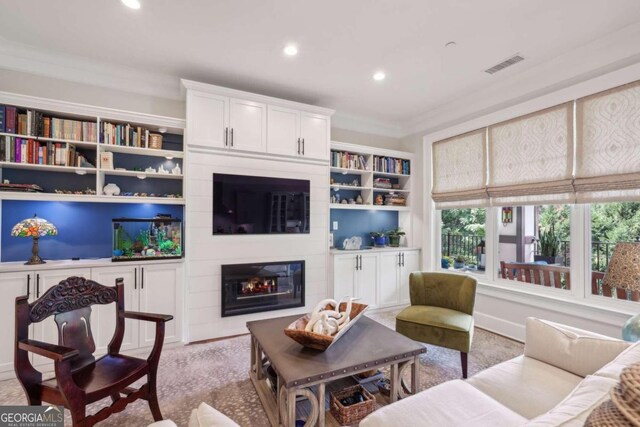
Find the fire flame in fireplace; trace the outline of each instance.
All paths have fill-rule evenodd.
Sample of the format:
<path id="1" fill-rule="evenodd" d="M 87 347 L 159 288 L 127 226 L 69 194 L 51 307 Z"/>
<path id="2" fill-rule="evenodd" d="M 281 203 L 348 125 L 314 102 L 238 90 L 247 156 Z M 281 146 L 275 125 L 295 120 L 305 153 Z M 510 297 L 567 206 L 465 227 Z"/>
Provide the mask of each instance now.
<path id="1" fill-rule="evenodd" d="M 253 278 L 249 278 L 247 282 L 243 284 L 241 291 L 242 294 L 258 294 L 274 292 L 276 291 L 277 285 L 276 280 L 271 278 L 251 277 Z"/>

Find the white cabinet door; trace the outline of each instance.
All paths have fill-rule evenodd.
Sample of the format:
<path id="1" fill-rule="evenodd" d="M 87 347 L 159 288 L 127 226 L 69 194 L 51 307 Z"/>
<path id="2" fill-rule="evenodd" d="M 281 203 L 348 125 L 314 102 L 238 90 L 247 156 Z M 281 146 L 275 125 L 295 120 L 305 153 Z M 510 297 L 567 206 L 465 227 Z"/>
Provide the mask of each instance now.
<path id="1" fill-rule="evenodd" d="M 372 308 L 377 306 L 377 295 L 379 264 L 379 259 L 378 254 L 369 254 L 365 253 L 360 255 L 360 269 L 358 270 L 357 277 L 356 296 L 360 298 L 358 302 L 366 304 Z"/>
<path id="2" fill-rule="evenodd" d="M 35 291 L 34 300 L 42 297 L 46 291 L 57 285 L 62 281 L 72 276 L 83 277 L 86 279 L 91 279 L 91 270 L 87 268 L 80 268 L 76 269 L 42 270 L 34 273 L 35 279 Z M 58 330 L 54 320 L 54 316 L 50 316 L 44 320 L 33 325 L 33 336 L 35 340 L 43 341 L 48 343 L 59 344 Z M 34 356 L 33 366 L 40 366 L 44 365 L 53 370 L 53 362 L 49 359 L 39 356 Z M 90 321 L 93 329 L 97 323 L 93 321 L 93 315 Z M 34 294 L 32 289 L 32 295 Z M 47 368 L 42 368 L 48 370 Z"/>
<path id="3" fill-rule="evenodd" d="M 0 314 L 2 321 L 2 328 L 0 328 L 0 373 L 11 372 L 14 370 L 14 356 L 15 324 L 15 299 L 19 296 L 27 295 L 28 280 L 30 285 L 34 285 L 32 277 L 29 272 L 16 272 L 14 273 L 4 273 L 0 274 L 0 288 L 2 291 L 2 298 L 0 298 Z M 32 294 L 34 288 L 30 286 Z"/>
<path id="4" fill-rule="evenodd" d="M 269 105 L 267 117 L 267 153 L 292 156 L 298 156 L 301 149 L 301 144 L 299 144 L 300 132 L 300 111 Z"/>
<path id="5" fill-rule="evenodd" d="M 228 141 L 225 135 L 226 130 L 229 126 L 229 98 L 211 94 L 189 90 L 187 96 L 187 136 L 189 145 L 211 148 L 226 148 Z"/>
<path id="6" fill-rule="evenodd" d="M 397 304 L 399 301 L 398 289 L 399 263 L 399 252 L 385 252 L 380 254 L 380 271 L 378 283 L 378 302 L 380 306 Z"/>
<path id="7" fill-rule="evenodd" d="M 420 251 L 405 251 L 403 254 L 403 265 L 400 271 L 400 279 L 399 283 L 400 295 L 400 303 L 409 303 L 410 301 L 409 277 L 411 272 L 418 271 L 420 270 Z"/>
<path id="8" fill-rule="evenodd" d="M 139 311 L 147 313 L 168 314 L 175 318 L 165 324 L 165 343 L 181 341 L 182 335 L 181 331 L 182 321 L 182 266 L 178 264 L 158 264 L 140 266 L 140 306 Z M 140 339 L 140 347 L 152 346 L 155 339 L 155 323 L 139 321 Z"/>
<path id="9" fill-rule="evenodd" d="M 230 127 L 228 145 L 230 148 L 248 151 L 259 152 L 266 152 L 267 120 L 267 109 L 266 104 L 232 98 L 230 101 Z"/>
<path id="10" fill-rule="evenodd" d="M 305 157 L 324 160 L 329 158 L 329 145 L 330 125 L 329 118 L 326 116 L 302 112 L 300 120 L 300 136 L 303 140 L 302 149 L 302 153 Z"/>
<path id="11" fill-rule="evenodd" d="M 130 311 L 138 311 L 139 305 L 139 297 L 138 290 L 139 286 L 137 275 L 140 267 L 128 266 L 124 266 L 121 264 L 117 267 L 110 267 L 92 268 L 91 273 L 92 280 L 106 286 L 115 286 L 116 279 L 122 278 L 124 282 L 124 296 L 125 310 Z M 116 323 L 116 303 L 105 305 L 94 305 L 92 308 L 92 329 L 96 346 L 96 354 L 105 354 L 107 351 L 107 347 L 114 335 Z M 125 331 L 123 340 L 121 350 L 130 350 L 138 347 L 138 338 L 139 322 L 134 320 L 127 319 L 125 322 Z"/>
<path id="12" fill-rule="evenodd" d="M 356 274 L 356 255 L 348 254 L 350 255 L 336 255 L 333 259 L 333 273 L 334 289 L 333 298 L 339 300 L 346 296 L 355 296 L 356 292 L 355 286 Z"/>

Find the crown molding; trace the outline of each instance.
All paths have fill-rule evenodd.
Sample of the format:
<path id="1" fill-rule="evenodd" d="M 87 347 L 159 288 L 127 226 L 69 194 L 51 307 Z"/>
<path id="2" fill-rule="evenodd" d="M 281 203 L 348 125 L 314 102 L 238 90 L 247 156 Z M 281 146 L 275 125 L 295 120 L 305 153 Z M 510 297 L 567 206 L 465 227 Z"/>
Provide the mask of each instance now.
<path id="1" fill-rule="evenodd" d="M 180 83 L 179 78 L 172 76 L 147 72 L 138 69 L 60 52 L 54 52 L 24 44 L 13 42 L 0 37 L 0 68 L 63 80 L 112 89 L 120 91 L 176 100 L 185 100 L 180 90 Z"/>

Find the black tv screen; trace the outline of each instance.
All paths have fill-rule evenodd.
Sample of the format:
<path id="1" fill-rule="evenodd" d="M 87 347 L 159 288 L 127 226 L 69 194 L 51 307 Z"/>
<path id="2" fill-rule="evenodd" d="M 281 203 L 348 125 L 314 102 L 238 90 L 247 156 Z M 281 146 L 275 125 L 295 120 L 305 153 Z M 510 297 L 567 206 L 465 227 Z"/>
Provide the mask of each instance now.
<path id="1" fill-rule="evenodd" d="M 214 173 L 213 178 L 213 234 L 269 234 L 292 233 L 309 233 L 310 227 L 310 182 L 306 180 L 224 174 Z"/>

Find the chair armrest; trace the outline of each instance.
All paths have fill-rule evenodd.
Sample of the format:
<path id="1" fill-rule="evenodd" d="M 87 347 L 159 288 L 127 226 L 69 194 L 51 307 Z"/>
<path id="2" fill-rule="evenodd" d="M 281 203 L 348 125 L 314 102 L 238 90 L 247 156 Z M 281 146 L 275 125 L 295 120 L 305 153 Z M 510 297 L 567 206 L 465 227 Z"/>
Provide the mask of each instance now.
<path id="1" fill-rule="evenodd" d="M 78 350 L 67 347 L 56 345 L 35 340 L 23 340 L 18 343 L 18 347 L 22 350 L 28 351 L 53 360 L 57 362 L 71 358 L 79 354 Z"/>
<path id="2" fill-rule="evenodd" d="M 146 321 L 158 323 L 162 322 L 166 322 L 172 320 L 174 316 L 169 315 L 150 313 L 135 312 L 129 311 L 124 311 L 124 318 Z"/>

